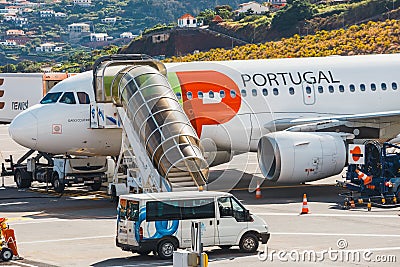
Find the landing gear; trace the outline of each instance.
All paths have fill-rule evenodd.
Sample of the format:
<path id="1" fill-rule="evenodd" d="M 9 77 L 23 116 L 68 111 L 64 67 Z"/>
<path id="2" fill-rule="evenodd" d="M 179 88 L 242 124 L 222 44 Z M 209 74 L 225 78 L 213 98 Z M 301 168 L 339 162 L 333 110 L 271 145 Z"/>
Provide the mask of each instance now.
<path id="1" fill-rule="evenodd" d="M 59 177 L 59 176 L 57 172 L 54 172 L 53 175 L 53 179 L 52 181 L 54 189 L 57 193 L 63 193 L 64 191 L 65 186 L 64 184 Z"/>

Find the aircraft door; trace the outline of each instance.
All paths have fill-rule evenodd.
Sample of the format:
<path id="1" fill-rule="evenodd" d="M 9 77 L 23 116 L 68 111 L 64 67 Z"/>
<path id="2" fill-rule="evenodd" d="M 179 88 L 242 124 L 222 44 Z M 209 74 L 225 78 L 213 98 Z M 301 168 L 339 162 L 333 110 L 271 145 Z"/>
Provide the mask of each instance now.
<path id="1" fill-rule="evenodd" d="M 315 95 L 315 84 L 312 84 L 305 82 L 302 85 L 303 96 L 303 100 L 305 105 L 311 105 L 315 104 L 316 100 Z"/>

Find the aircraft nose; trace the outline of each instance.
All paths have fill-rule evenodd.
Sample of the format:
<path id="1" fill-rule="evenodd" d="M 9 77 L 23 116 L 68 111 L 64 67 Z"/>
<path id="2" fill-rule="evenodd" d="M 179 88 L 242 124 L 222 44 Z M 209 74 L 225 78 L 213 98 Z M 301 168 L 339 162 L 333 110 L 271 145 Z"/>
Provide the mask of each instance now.
<path id="1" fill-rule="evenodd" d="M 21 113 L 16 117 L 14 118 L 9 126 L 9 134 L 14 141 L 23 146 L 31 149 L 35 149 L 37 142 L 37 130 L 38 128 L 37 123 L 38 123 L 37 119 L 32 112 L 28 110 Z"/>

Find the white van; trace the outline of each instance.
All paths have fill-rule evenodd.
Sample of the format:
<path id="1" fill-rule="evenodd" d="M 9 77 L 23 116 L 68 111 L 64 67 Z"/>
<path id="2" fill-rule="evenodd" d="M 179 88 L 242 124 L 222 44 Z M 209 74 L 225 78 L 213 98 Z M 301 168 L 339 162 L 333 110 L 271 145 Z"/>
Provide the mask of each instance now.
<path id="1" fill-rule="evenodd" d="M 201 240 L 204 246 L 219 246 L 224 249 L 238 244 L 242 252 L 256 252 L 260 241 L 264 244 L 269 240 L 268 226 L 263 219 L 250 213 L 234 196 L 228 193 L 207 191 L 197 192 L 174 192 L 120 195 L 118 210 L 116 245 L 123 250 L 135 252 L 141 254 L 147 254 L 152 251 L 163 259 L 172 258 L 174 250 L 178 248 L 189 248 L 191 244 L 191 222 L 195 220 L 201 222 Z"/>

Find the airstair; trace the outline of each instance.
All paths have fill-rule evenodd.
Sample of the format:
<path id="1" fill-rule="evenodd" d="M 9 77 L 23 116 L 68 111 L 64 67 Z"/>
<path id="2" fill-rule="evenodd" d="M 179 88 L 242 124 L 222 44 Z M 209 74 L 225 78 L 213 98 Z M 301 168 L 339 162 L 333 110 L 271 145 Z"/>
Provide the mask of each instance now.
<path id="1" fill-rule="evenodd" d="M 126 188 L 122 189 L 118 179 L 117 171 L 114 175 L 114 190 L 122 191 L 151 192 L 195 190 L 205 187 L 208 176 L 208 165 L 202 154 L 198 137 L 169 83 L 167 79 L 165 66 L 161 62 L 142 55 L 114 55 L 100 58 L 94 65 L 93 74 L 93 84 L 97 102 L 92 104 L 91 111 L 92 118 L 91 128 L 122 128 L 122 146 L 118 161 L 125 168 L 127 179 Z M 116 169 L 120 169 L 119 163 Z"/>

